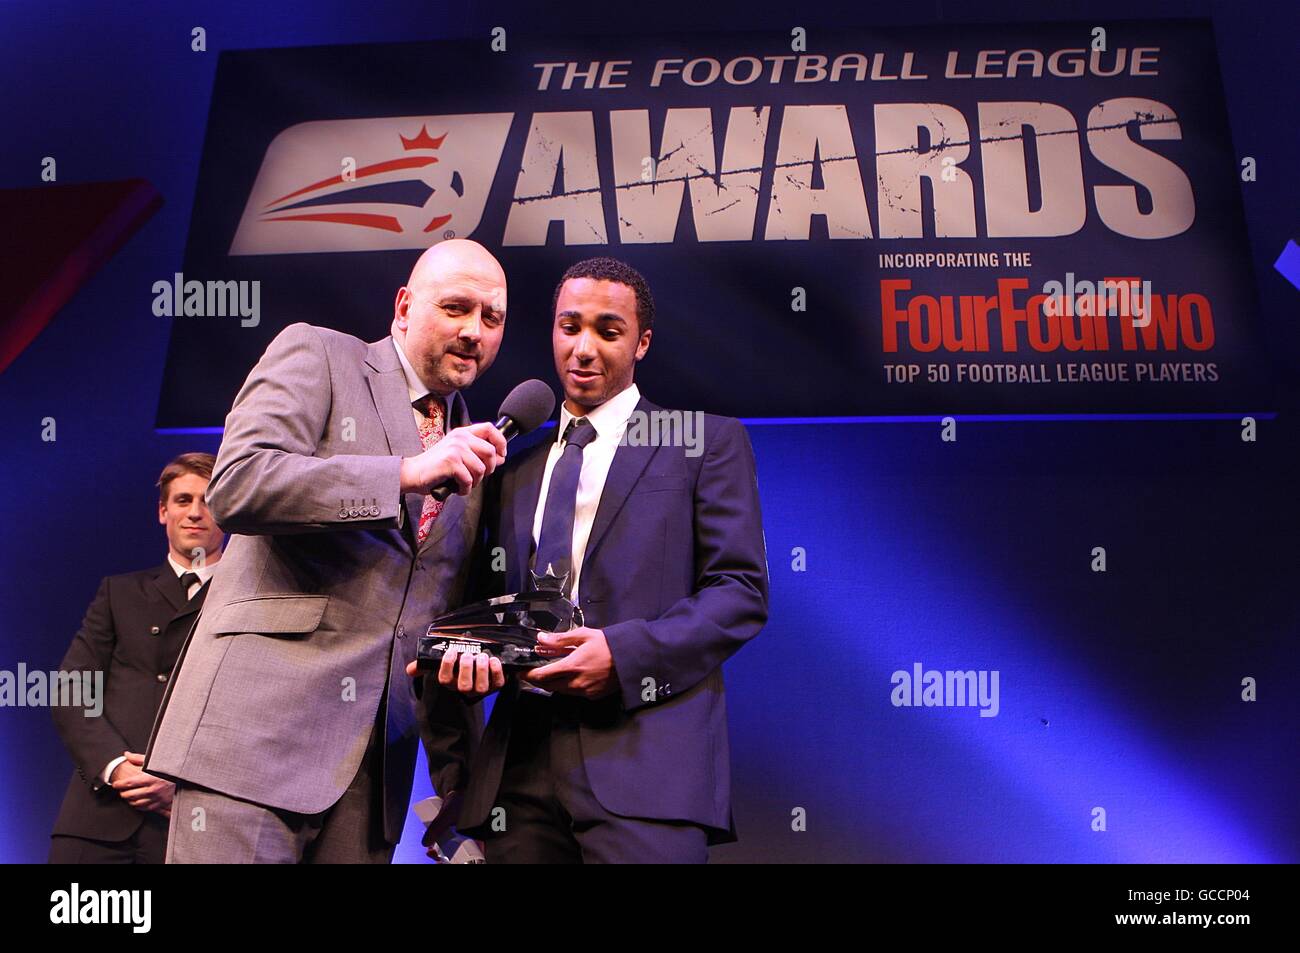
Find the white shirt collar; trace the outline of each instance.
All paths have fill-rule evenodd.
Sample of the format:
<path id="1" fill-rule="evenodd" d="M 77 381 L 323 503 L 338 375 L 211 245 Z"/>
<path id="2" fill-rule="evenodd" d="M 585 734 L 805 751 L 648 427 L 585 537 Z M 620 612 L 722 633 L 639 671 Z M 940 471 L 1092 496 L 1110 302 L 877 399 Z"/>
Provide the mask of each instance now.
<path id="1" fill-rule="evenodd" d="M 169 564 L 179 579 L 185 572 L 194 572 L 199 578 L 201 582 L 206 582 L 211 576 L 215 569 L 215 565 L 209 565 L 205 563 L 202 567 L 196 568 L 188 568 L 184 566 L 175 559 L 169 550 L 167 557 Z"/>
<path id="2" fill-rule="evenodd" d="M 408 390 L 408 395 L 412 404 L 431 393 L 430 389 L 425 386 L 409 361 L 396 337 L 391 337 L 394 348 L 399 358 L 404 374 Z M 447 396 L 444 402 L 449 416 L 454 393 Z"/>
<path id="3" fill-rule="evenodd" d="M 587 414 L 586 419 L 596 430 L 598 440 L 610 440 L 620 440 L 630 417 L 640 400 L 641 395 L 636 384 L 632 383 L 628 387 Z M 570 423 L 576 417 L 568 411 L 566 406 L 562 403 L 559 427 L 561 441 Z"/>

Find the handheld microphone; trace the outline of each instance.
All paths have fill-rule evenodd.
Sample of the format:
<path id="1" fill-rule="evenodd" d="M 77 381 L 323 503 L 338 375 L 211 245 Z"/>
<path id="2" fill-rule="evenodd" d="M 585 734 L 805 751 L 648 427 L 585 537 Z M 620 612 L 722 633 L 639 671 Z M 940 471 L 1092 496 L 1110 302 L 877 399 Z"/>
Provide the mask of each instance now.
<path id="1" fill-rule="evenodd" d="M 495 426 L 507 440 L 530 432 L 549 419 L 555 408 L 556 398 L 549 385 L 537 378 L 521 382 L 509 393 L 500 406 Z M 444 501 L 460 487 L 455 479 L 447 479 L 433 489 L 430 494 L 439 501 Z"/>

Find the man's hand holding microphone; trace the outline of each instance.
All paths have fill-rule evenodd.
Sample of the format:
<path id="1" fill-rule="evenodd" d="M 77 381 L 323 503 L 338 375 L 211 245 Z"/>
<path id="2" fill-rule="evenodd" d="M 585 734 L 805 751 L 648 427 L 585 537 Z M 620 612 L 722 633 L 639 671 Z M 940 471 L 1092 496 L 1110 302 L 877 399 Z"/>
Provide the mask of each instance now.
<path id="1" fill-rule="evenodd" d="M 453 429 L 426 450 L 415 456 L 402 459 L 400 473 L 400 488 L 403 493 L 433 494 L 441 500 L 452 492 L 465 495 L 489 476 L 505 459 L 507 446 L 506 437 L 491 423 L 483 422 Z"/>

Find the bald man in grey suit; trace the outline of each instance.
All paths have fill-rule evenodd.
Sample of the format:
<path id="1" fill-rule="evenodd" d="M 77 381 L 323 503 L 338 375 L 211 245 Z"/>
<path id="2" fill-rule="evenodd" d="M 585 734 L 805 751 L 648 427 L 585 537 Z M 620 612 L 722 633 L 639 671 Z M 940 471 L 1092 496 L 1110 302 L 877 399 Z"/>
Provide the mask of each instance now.
<path id="1" fill-rule="evenodd" d="M 462 392 L 493 363 L 504 333 L 506 279 L 496 259 L 477 243 L 453 239 L 427 250 L 396 297 L 391 337 L 372 343 L 324 328 L 298 323 L 279 333 L 248 377 L 229 415 L 206 499 L 218 524 L 232 536 L 155 724 L 144 769 L 176 781 L 167 862 L 390 862 L 410 800 L 418 737 L 440 718 L 471 718 L 470 710 L 458 702 L 439 712 L 436 684 L 424 692 L 404 674 L 422 625 L 459 599 L 479 518 L 482 482 L 505 457 L 505 440 L 490 423 L 471 425 Z M 439 793 L 457 788 L 460 759 L 431 754 L 430 773 Z M 429 490 L 450 478 L 459 490 L 440 505 Z"/>

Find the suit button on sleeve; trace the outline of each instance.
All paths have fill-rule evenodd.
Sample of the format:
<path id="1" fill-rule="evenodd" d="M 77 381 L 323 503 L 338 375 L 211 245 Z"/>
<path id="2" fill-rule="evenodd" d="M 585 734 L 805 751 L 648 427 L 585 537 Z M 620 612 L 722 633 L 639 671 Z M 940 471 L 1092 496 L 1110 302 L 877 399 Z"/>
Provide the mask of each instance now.
<path id="1" fill-rule="evenodd" d="M 156 676 L 156 680 L 160 683 L 166 683 L 168 680 L 168 675 L 165 673 L 160 673 Z"/>
<path id="2" fill-rule="evenodd" d="M 157 624 L 150 627 L 150 634 L 155 636 L 160 634 L 160 628 Z"/>

